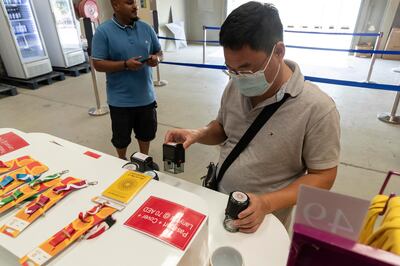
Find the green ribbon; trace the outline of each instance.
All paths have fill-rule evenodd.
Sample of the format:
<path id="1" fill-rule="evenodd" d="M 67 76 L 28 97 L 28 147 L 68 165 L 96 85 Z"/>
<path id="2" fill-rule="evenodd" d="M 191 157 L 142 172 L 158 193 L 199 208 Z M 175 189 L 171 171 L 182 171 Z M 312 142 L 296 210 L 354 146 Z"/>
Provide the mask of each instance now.
<path id="1" fill-rule="evenodd" d="M 29 187 L 33 187 L 42 183 L 50 181 L 60 177 L 64 174 L 68 172 L 68 170 L 64 170 L 64 171 L 51 175 L 44 177 L 40 177 L 28 183 Z M 15 191 L 9 196 L 0 200 L 0 207 L 2 207 L 19 198 L 23 195 L 23 191 L 22 193 L 19 189 Z"/>
<path id="2" fill-rule="evenodd" d="M 29 202 L 35 200 L 37 198 L 38 198 L 39 195 L 37 194 L 34 195 L 24 200 L 24 202 Z"/>
<path id="3" fill-rule="evenodd" d="M 14 201 L 15 200 L 16 200 L 22 196 L 23 194 L 19 189 L 15 191 L 11 194 L 11 195 L 7 197 L 2 199 L 0 202 L 0 207 L 2 207 L 9 203 Z"/>
<path id="4" fill-rule="evenodd" d="M 68 172 L 68 170 L 64 170 L 64 171 L 51 175 L 45 177 L 41 177 L 28 183 L 29 186 L 32 187 L 33 187 L 42 183 L 44 183 L 55 179 L 60 177 L 64 174 Z"/>

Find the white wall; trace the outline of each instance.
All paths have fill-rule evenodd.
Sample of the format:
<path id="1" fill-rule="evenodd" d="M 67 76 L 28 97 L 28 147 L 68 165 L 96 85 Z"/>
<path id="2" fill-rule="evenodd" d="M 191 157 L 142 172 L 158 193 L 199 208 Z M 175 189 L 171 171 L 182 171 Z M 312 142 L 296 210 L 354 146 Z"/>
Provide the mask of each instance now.
<path id="1" fill-rule="evenodd" d="M 396 14 L 396 15 L 393 22 L 392 27 L 392 28 L 395 27 L 400 27 L 400 3 L 397 9 Z"/>
<path id="2" fill-rule="evenodd" d="M 170 11 L 172 8 L 172 22 L 185 21 L 185 30 L 187 34 L 188 30 L 186 14 L 187 8 L 186 9 L 187 1 L 183 0 L 157 0 L 156 5 L 158 13 L 159 29 L 159 36 L 169 37 L 173 37 L 170 31 L 166 28 L 165 24 L 170 23 L 169 18 L 170 20 Z M 165 48 L 165 40 L 159 40 L 164 50 Z"/>
<path id="3" fill-rule="evenodd" d="M 381 43 L 380 47 L 377 49 L 383 50 L 384 48 L 393 23 L 400 0 L 363 0 L 361 6 L 359 15 L 355 30 L 357 32 L 370 32 L 368 31 L 376 32 L 380 31 L 384 33 Z M 375 37 L 359 37 L 355 36 L 353 39 L 353 45 L 362 42 L 370 42 L 375 45 Z"/>
<path id="4" fill-rule="evenodd" d="M 187 0 L 187 14 L 190 14 L 188 21 L 188 39 L 197 40 L 203 40 L 203 32 L 202 27 L 203 25 L 210 26 L 221 26 L 225 19 L 226 13 L 226 0 Z M 207 36 L 207 40 L 219 40 L 219 31 L 208 31 Z"/>
<path id="5" fill-rule="evenodd" d="M 378 48 L 383 50 L 386 45 L 392 26 L 396 16 L 396 11 L 398 11 L 398 7 L 400 6 L 400 0 L 389 0 L 386 7 L 384 15 L 382 20 L 381 27 L 380 31 L 384 32 L 384 35 L 382 39 L 381 46 Z"/>

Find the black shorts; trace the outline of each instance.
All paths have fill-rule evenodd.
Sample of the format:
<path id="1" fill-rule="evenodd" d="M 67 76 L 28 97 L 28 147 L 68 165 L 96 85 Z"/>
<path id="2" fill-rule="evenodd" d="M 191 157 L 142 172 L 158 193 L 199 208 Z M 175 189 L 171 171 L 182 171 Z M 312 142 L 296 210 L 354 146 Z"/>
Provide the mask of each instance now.
<path id="1" fill-rule="evenodd" d="M 157 105 L 156 101 L 151 104 L 146 106 L 136 107 L 121 107 L 109 106 L 112 125 L 112 133 L 113 133 L 111 141 L 115 148 L 122 149 L 127 147 L 131 142 L 131 134 L 133 129 L 135 134 L 135 138 L 141 141 L 147 142 L 153 140 L 155 137 L 157 129 L 157 113 L 156 111 Z"/>

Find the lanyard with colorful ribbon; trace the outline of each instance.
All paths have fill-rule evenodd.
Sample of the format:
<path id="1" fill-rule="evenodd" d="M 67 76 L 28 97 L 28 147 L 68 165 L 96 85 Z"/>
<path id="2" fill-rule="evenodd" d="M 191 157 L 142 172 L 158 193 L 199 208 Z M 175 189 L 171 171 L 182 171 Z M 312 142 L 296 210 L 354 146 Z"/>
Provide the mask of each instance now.
<path id="1" fill-rule="evenodd" d="M 13 192 L 8 196 L 0 200 L 0 207 L 2 207 L 7 204 L 14 201 L 19 200 L 17 199 L 24 195 L 23 194 L 20 190 L 17 190 Z"/>
<path id="2" fill-rule="evenodd" d="M 123 210 L 128 202 L 153 178 L 149 176 L 131 171 L 127 171 L 105 190 L 102 195 L 91 199 L 98 204 L 91 209 L 84 213 L 79 213 L 78 218 L 54 235 L 31 252 L 24 256 L 18 261 L 25 266 L 38 266 L 46 263 L 58 254 L 64 250 L 76 240 L 80 237 L 86 234 L 86 239 L 93 239 L 101 234 L 115 223 L 115 220 L 110 216 L 117 211 Z M 112 194 L 116 197 L 111 197 Z"/>
<path id="3" fill-rule="evenodd" d="M 68 170 L 64 170 L 64 171 L 59 172 L 52 175 L 41 177 L 31 181 L 28 184 L 29 187 L 34 188 L 34 187 L 39 185 L 53 180 L 56 179 L 69 172 Z"/>
<path id="4" fill-rule="evenodd" d="M 38 266 L 44 264 L 64 250 L 79 238 L 96 226 L 102 223 L 108 217 L 118 210 L 114 208 L 110 207 L 105 204 L 98 204 L 85 213 L 80 213 L 78 218 L 58 232 L 32 251 L 20 259 L 20 264 L 26 266 Z"/>
<path id="5" fill-rule="evenodd" d="M 109 215 L 105 220 L 92 228 L 85 234 L 83 238 L 86 240 L 88 240 L 93 239 L 99 236 L 113 226 L 116 222 L 112 215 Z"/>
<path id="6" fill-rule="evenodd" d="M 8 185 L 14 181 L 14 179 L 10 176 L 5 176 L 0 183 L 0 189 L 3 189 Z"/>
<path id="7" fill-rule="evenodd" d="M 12 237 L 17 237 L 20 233 L 52 207 L 68 195 L 74 191 L 82 189 L 88 187 L 88 186 L 97 184 L 97 182 L 87 182 L 87 181 L 72 177 L 68 177 L 60 181 L 22 209 L 9 219 L 7 223 L 0 228 L 0 232 L 8 235 Z"/>
<path id="8" fill-rule="evenodd" d="M 20 203 L 25 200 L 37 194 L 40 194 L 49 188 L 53 186 L 59 182 L 59 178 L 64 174 L 68 172 L 68 170 L 48 176 L 41 177 L 34 179 L 28 183 L 22 186 L 13 192 L 10 192 L 2 197 L 0 197 L 0 214 L 6 211 Z M 12 195 L 17 193 L 18 197 L 13 197 Z"/>
<path id="9" fill-rule="evenodd" d="M 18 181 L 22 181 L 22 183 L 20 184 L 27 183 L 28 183 L 40 177 L 40 175 L 36 175 L 24 174 L 19 173 L 15 175 L 15 180 L 13 177 L 8 175 L 4 177 L 2 181 L 0 183 L 0 188 L 3 189 L 4 189 L 10 184 L 16 180 Z"/>
<path id="10" fill-rule="evenodd" d="M 34 161 L 4 176 L 0 180 L 0 196 L 2 196 L 17 188 L 22 185 L 33 181 L 38 178 L 42 174 L 48 170 L 48 167 L 38 161 Z"/>
<path id="11" fill-rule="evenodd" d="M 23 156 L 6 162 L 2 161 L 0 161 L 0 175 L 5 173 L 10 172 L 27 165 L 35 161 L 32 157 L 28 156 Z"/>

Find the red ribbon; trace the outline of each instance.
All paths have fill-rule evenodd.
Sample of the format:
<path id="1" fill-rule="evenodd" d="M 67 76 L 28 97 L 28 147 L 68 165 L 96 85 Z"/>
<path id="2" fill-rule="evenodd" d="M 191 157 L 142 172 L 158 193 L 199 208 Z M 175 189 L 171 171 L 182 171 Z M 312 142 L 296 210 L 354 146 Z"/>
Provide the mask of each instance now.
<path id="1" fill-rule="evenodd" d="M 51 199 L 43 195 L 41 195 L 37 201 L 32 204 L 34 205 L 32 205 L 25 210 L 25 213 L 29 215 L 33 214 L 34 213 L 46 205 L 50 200 Z"/>
<path id="2" fill-rule="evenodd" d="M 84 214 L 81 212 L 80 212 L 78 217 L 82 222 L 86 223 L 90 222 L 86 220 L 88 216 L 93 216 L 99 212 L 105 205 L 106 204 L 98 204 Z"/>
<path id="3" fill-rule="evenodd" d="M 0 168 L 8 168 L 8 166 L 2 161 L 0 161 Z"/>
<path id="4" fill-rule="evenodd" d="M 69 239 L 73 236 L 76 231 L 73 227 L 71 223 L 68 227 L 63 229 L 56 234 L 55 234 L 53 238 L 49 243 L 54 247 L 55 247 L 62 242 L 67 239 Z"/>
<path id="5" fill-rule="evenodd" d="M 112 215 L 107 216 L 102 222 L 95 226 L 86 233 L 84 238 L 87 240 L 93 239 L 99 236 L 107 230 L 111 228 L 116 222 L 116 221 L 112 216 Z"/>
<path id="6" fill-rule="evenodd" d="M 88 240 L 93 239 L 99 236 L 106 231 L 106 230 L 110 228 L 105 223 L 101 223 L 90 231 L 84 238 Z"/>
<path id="7" fill-rule="evenodd" d="M 87 182 L 88 181 L 84 180 L 83 181 L 72 183 L 69 184 L 56 187 L 53 188 L 53 192 L 56 194 L 58 194 L 62 192 L 70 192 L 83 188 L 87 187 Z"/>

